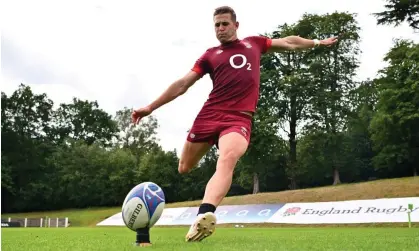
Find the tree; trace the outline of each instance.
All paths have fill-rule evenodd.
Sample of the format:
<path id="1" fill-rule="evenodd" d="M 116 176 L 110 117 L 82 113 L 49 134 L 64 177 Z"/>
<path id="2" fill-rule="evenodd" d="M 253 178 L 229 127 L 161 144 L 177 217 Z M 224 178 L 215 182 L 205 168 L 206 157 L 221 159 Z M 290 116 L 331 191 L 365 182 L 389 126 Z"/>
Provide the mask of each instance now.
<path id="1" fill-rule="evenodd" d="M 356 57 L 359 53 L 358 43 L 360 38 L 358 33 L 360 29 L 353 14 L 336 12 L 321 17 L 319 21 L 312 23 L 316 27 L 315 31 L 318 38 L 323 39 L 328 37 L 332 34 L 340 34 L 338 42 L 333 46 L 328 48 L 322 47 L 316 49 L 316 53 L 310 67 L 310 71 L 316 91 L 312 97 L 310 104 L 310 117 L 306 129 L 313 128 L 317 130 L 322 129 L 325 133 L 326 138 L 325 147 L 329 150 L 326 152 L 333 174 L 333 185 L 341 183 L 339 169 L 342 167 L 343 163 L 339 157 L 343 148 L 341 144 L 343 135 L 342 133 L 349 110 L 348 103 L 348 94 L 350 90 L 354 88 L 354 83 L 353 78 L 358 65 L 358 61 Z"/>
<path id="2" fill-rule="evenodd" d="M 125 197 L 131 188 L 132 189 L 135 185 L 139 184 L 139 179 L 137 175 L 140 167 L 137 164 L 137 158 L 129 149 L 117 148 L 106 152 L 106 156 L 104 160 L 102 171 L 103 175 L 109 178 L 104 181 L 105 185 L 104 192 L 101 194 L 103 202 L 104 200 L 107 205 L 121 205 Z"/>
<path id="3" fill-rule="evenodd" d="M 15 92 L 9 97 L 2 91 L 1 100 L 2 107 L 1 114 L 2 130 L 1 134 L 2 150 L 2 173 L 5 177 L 2 181 L 4 181 L 6 186 L 2 195 L 7 202 L 2 209 L 9 210 L 15 209 L 22 210 L 29 205 L 33 208 L 40 208 L 48 199 L 52 190 L 48 185 L 47 175 L 53 172 L 45 163 L 45 158 L 52 150 L 52 146 L 48 141 L 51 130 L 52 122 L 51 124 L 53 102 L 48 98 L 46 94 L 34 94 L 30 87 L 21 84 Z M 42 198 L 38 197 L 43 194 Z"/>
<path id="4" fill-rule="evenodd" d="M 116 137 L 118 130 L 115 122 L 110 115 L 101 109 L 96 101 L 81 100 L 74 97 L 72 103 L 68 104 L 60 104 L 59 108 L 55 111 L 55 129 L 58 136 L 58 141 L 62 141 L 68 138 L 76 140 L 83 140 L 88 144 L 92 144 L 98 142 L 104 146 L 110 146 L 112 138 Z"/>
<path id="5" fill-rule="evenodd" d="M 295 24 L 291 25 L 285 24 L 281 26 L 269 36 L 276 38 L 291 35 L 298 35 L 303 37 L 323 39 L 340 34 L 339 41 L 335 47 L 322 47 L 311 50 L 295 51 L 289 51 L 267 55 L 262 58 L 262 80 L 261 95 L 266 91 L 265 95 L 270 97 L 269 105 L 278 116 L 280 125 L 289 124 L 284 131 L 288 133 L 289 147 L 289 162 L 287 170 L 290 178 L 290 186 L 293 190 L 297 185 L 296 178 L 299 174 L 297 159 L 297 144 L 298 134 L 297 129 L 305 123 L 305 130 L 320 128 L 326 132 L 329 138 L 328 143 L 329 152 L 332 162 L 332 168 L 334 175 L 334 184 L 340 183 L 339 172 L 338 154 L 339 133 L 345 120 L 346 105 L 344 103 L 346 94 L 353 86 L 352 78 L 358 65 L 355 57 L 359 50 L 357 44 L 359 39 L 357 22 L 352 14 L 335 12 L 331 14 L 321 15 L 306 14 Z"/>
<path id="6" fill-rule="evenodd" d="M 296 189 L 297 185 L 296 176 L 298 175 L 297 158 L 297 144 L 298 128 L 301 122 L 307 118 L 307 106 L 314 89 L 310 82 L 310 77 L 306 74 L 310 58 L 312 51 L 304 50 L 306 51 L 287 51 L 279 53 L 275 53 L 265 54 L 261 60 L 261 79 L 260 104 L 258 109 L 265 108 L 267 113 L 271 113 L 267 116 L 275 119 L 273 120 L 288 135 L 289 149 L 289 162 L 287 168 L 290 184 L 290 189 Z M 307 19 L 312 17 L 305 14 L 296 24 L 290 25 L 287 24 L 279 25 L 277 29 L 270 34 L 265 35 L 272 38 L 279 38 L 291 35 L 297 35 L 308 38 L 313 37 L 313 26 L 307 24 Z M 275 126 L 269 130 L 276 130 Z"/>
<path id="7" fill-rule="evenodd" d="M 413 42 L 408 40 L 396 40 L 394 46 L 386 55 L 384 59 L 389 65 L 380 71 L 381 76 L 377 80 L 379 93 L 379 97 L 377 107 L 377 111 L 372 120 L 370 127 L 374 148 L 379 153 L 374 158 L 374 163 L 376 168 L 387 168 L 393 170 L 409 170 L 412 175 L 417 176 L 417 167 L 419 163 L 419 66 L 419 44 Z"/>
<path id="8" fill-rule="evenodd" d="M 158 148 L 158 140 L 156 136 L 157 134 L 158 123 L 156 118 L 151 115 L 144 119 L 140 121 L 139 125 L 133 125 L 131 122 L 131 112 L 132 111 L 125 107 L 123 109 L 116 112 L 115 120 L 120 133 L 115 146 L 121 148 L 129 149 L 136 158 L 137 161 L 136 164 L 138 166 L 140 162 L 141 156 L 154 150 Z"/>
<path id="9" fill-rule="evenodd" d="M 354 180 L 368 180 L 377 175 L 374 171 L 372 160 L 375 154 L 372 147 L 372 142 L 371 135 L 369 128 L 372 119 L 376 111 L 378 90 L 376 80 L 368 80 L 360 82 L 358 86 L 349 92 L 349 102 L 351 110 L 346 123 L 345 146 L 345 161 L 347 166 L 346 170 L 350 170 L 350 175 L 347 171 L 347 175 L 352 176 Z"/>
<path id="10" fill-rule="evenodd" d="M 405 21 L 409 24 L 409 26 L 415 30 L 419 30 L 419 0 L 386 0 L 387 4 L 385 6 L 386 10 L 381 12 L 373 13 L 373 14 L 377 19 L 377 25 L 383 25 L 392 24 L 395 26 L 401 25 L 400 24 Z"/>

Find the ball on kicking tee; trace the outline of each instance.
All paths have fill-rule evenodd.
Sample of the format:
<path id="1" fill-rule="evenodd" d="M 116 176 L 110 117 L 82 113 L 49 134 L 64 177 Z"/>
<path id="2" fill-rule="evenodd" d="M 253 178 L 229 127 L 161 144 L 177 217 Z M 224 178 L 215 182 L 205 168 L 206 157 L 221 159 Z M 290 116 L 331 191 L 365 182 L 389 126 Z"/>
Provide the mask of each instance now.
<path id="1" fill-rule="evenodd" d="M 152 182 L 144 182 L 134 187 L 127 195 L 123 203 L 122 208 L 122 217 L 125 225 L 130 229 L 134 231 L 138 229 L 146 228 L 146 227 L 150 228 L 158 221 L 162 214 L 163 210 L 165 206 L 165 196 L 163 190 L 156 184 Z"/>

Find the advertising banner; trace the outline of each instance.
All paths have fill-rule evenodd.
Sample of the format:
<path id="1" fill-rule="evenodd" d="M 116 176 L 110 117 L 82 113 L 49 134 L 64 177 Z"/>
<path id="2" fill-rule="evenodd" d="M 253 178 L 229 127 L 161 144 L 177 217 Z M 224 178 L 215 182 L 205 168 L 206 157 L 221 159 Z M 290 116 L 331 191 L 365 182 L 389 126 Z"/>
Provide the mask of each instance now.
<path id="1" fill-rule="evenodd" d="M 233 223 L 241 224 L 248 223 L 278 223 L 301 224 L 337 224 L 360 223 L 399 223 L 408 222 L 408 212 L 410 212 L 410 218 L 411 222 L 419 222 L 419 197 L 412 197 L 410 198 L 391 198 L 385 199 L 363 200 L 328 202 L 298 203 L 276 204 L 234 205 L 227 205 L 219 206 L 215 212 L 218 224 Z M 164 209 L 162 215 L 155 225 L 191 225 L 195 219 L 198 212 L 198 207 L 183 207 L 181 208 L 168 208 Z M 99 226 L 124 226 L 121 213 L 120 212 L 112 216 L 97 224 Z"/>
<path id="2" fill-rule="evenodd" d="M 180 208 L 168 208 L 164 209 L 162 214 L 160 218 L 156 223 L 155 225 L 174 225 L 173 221 L 177 218 L 189 208 L 187 207 L 184 207 Z"/>
<path id="3" fill-rule="evenodd" d="M 263 204 L 261 205 L 242 205 L 222 206 L 218 207 L 215 213 L 217 216 L 217 224 L 230 223 L 262 223 L 273 216 L 284 204 Z M 198 212 L 198 207 L 183 207 L 181 208 L 168 208 L 164 209 L 162 215 L 155 225 L 191 225 L 195 219 Z M 124 226 L 124 223 L 122 219 L 122 213 L 120 212 L 112 216 L 97 224 L 97 226 Z"/>
<path id="4" fill-rule="evenodd" d="M 263 223 L 268 219 L 285 204 L 262 204 L 260 205 L 243 205 L 219 206 L 215 212 L 217 219 L 217 224 L 232 223 Z M 191 225 L 196 218 L 198 211 L 198 207 L 190 207 L 172 222 L 173 225 Z"/>
<path id="5" fill-rule="evenodd" d="M 118 212 L 120 213 L 115 214 L 112 216 L 106 219 L 101 222 L 98 223 L 97 226 L 125 226 L 125 225 L 122 219 L 122 212 Z"/>
<path id="6" fill-rule="evenodd" d="M 180 208 L 166 208 L 164 209 L 160 218 L 156 223 L 155 225 L 172 225 L 172 221 L 180 215 L 186 210 L 189 208 L 187 207 L 184 207 Z M 97 226 L 125 226 L 125 225 L 122 218 L 122 212 L 120 212 L 112 216 L 97 224 Z"/>
<path id="7" fill-rule="evenodd" d="M 338 223 L 342 224 L 351 223 L 387 223 L 408 222 L 408 217 L 407 213 L 409 210 L 407 205 L 414 204 L 411 213 L 411 222 L 419 222 L 419 197 L 413 197 L 411 198 L 395 198 L 387 199 L 365 200 L 344 201 L 334 202 L 299 203 L 288 203 L 278 211 L 269 219 L 265 222 L 272 223 L 314 224 L 331 224 Z"/>

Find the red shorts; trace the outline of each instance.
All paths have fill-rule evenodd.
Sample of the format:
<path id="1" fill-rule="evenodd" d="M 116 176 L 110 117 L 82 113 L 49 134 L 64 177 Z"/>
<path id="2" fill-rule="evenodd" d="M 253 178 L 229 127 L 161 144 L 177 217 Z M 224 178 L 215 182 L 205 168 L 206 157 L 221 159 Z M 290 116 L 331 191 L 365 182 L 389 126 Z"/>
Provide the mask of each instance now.
<path id="1" fill-rule="evenodd" d="M 197 116 L 194 122 L 192 127 L 188 133 L 187 140 L 191 142 L 207 142 L 211 145 L 216 144 L 218 145 L 218 139 L 222 136 L 228 133 L 232 132 L 236 132 L 244 136 L 247 141 L 250 142 L 251 129 L 252 125 L 252 117 L 246 114 L 240 113 L 242 112 L 232 111 L 206 110 L 201 110 Z"/>

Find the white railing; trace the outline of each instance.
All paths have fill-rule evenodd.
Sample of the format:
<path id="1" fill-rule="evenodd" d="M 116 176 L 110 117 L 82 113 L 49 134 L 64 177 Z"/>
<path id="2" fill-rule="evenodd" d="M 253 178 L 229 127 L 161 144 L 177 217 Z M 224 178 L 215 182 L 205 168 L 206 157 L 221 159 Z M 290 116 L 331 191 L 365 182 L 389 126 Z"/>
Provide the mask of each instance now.
<path id="1" fill-rule="evenodd" d="M 54 227 L 58 228 L 59 227 L 69 227 L 69 222 L 68 217 L 62 218 L 49 217 L 39 218 L 17 218 L 9 217 L 9 218 L 1 220 L 2 226 L 3 227 Z"/>

